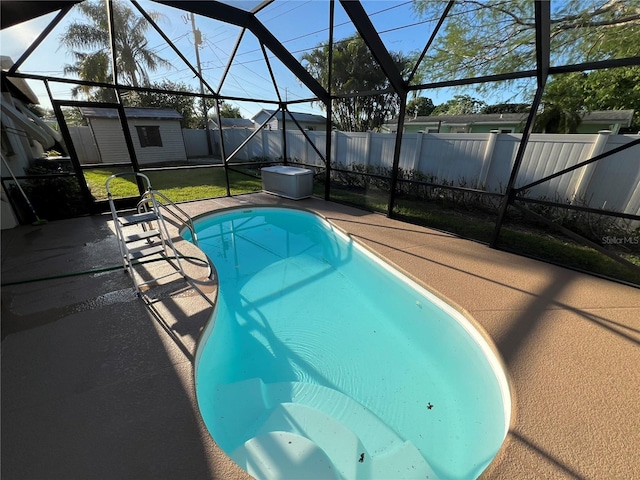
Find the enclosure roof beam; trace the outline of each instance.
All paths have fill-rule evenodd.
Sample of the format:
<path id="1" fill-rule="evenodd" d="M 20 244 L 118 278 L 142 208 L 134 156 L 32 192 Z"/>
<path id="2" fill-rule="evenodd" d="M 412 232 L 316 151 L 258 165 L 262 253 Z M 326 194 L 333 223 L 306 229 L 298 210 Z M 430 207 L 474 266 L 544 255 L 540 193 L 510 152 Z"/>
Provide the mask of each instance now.
<path id="1" fill-rule="evenodd" d="M 131 2 L 145 18 L 147 21 L 165 41 L 194 74 L 199 80 L 203 84 L 208 88 L 210 92 L 217 93 L 202 76 L 200 71 L 199 72 L 176 46 L 173 42 L 164 32 L 147 12 L 138 2 L 137 0 L 131 0 Z"/>
<path id="2" fill-rule="evenodd" d="M 248 28 L 258 39 L 269 50 L 308 88 L 321 100 L 325 102 L 329 101 L 329 96 L 326 90 L 298 61 L 282 44 L 257 18 L 253 13 L 216 1 L 205 2 L 201 1 L 169 0 L 153 0 L 156 2 L 220 21 L 228 23 L 244 28 Z"/>
<path id="3" fill-rule="evenodd" d="M 345 0 L 340 0 L 340 2 L 374 57 L 392 85 L 396 93 L 407 92 L 407 84 L 402 77 L 401 73 L 392 57 L 382 41 L 377 31 L 370 20 L 368 15 L 362 6 L 360 2 Z"/>
<path id="4" fill-rule="evenodd" d="M 550 64 L 550 1 L 537 1 L 534 3 L 536 28 L 535 36 L 536 40 L 536 55 L 537 87 L 517 151 L 514 160 L 504 197 L 499 209 L 498 215 L 490 245 L 494 249 L 497 245 L 498 239 L 508 208 L 513 202 L 516 193 L 515 184 L 530 136 L 532 132 L 536 113 L 540 105 L 548 77 Z"/>
<path id="5" fill-rule="evenodd" d="M 13 64 L 9 70 L 9 73 L 15 73 L 22 64 L 44 40 L 65 16 L 74 5 L 70 4 L 67 7 L 63 8 L 49 24 L 46 28 L 44 28 L 36 39 L 31 44 L 18 60 Z"/>
<path id="6" fill-rule="evenodd" d="M 2 0 L 0 3 L 1 11 L 0 16 L 2 29 L 7 28 L 12 26 L 55 11 L 69 8 L 75 4 L 79 3 L 84 0 L 53 0 L 41 1 L 7 0 Z"/>
<path id="7" fill-rule="evenodd" d="M 437 35 L 449 12 L 454 4 L 454 0 L 450 0 L 444 10 L 429 39 L 426 44 L 417 61 L 413 69 L 408 78 L 408 84 L 412 81 L 417 72 L 422 61 L 429 49 Z"/>
<path id="8" fill-rule="evenodd" d="M 227 4 L 216 1 L 166 0 L 153 0 L 154 2 L 170 6 L 182 10 L 231 24 L 241 27 L 247 27 L 253 15 L 249 12 Z"/>
<path id="9" fill-rule="evenodd" d="M 299 62 L 265 26 L 253 15 L 249 28 L 261 42 L 268 49 L 315 95 L 325 103 L 329 101 L 329 95 L 327 91 Z"/>
<path id="10" fill-rule="evenodd" d="M 537 74 L 538 84 L 544 86 L 546 83 L 549 72 L 550 64 L 550 7 L 549 2 L 536 2 L 535 6 L 536 26 L 536 50 Z"/>

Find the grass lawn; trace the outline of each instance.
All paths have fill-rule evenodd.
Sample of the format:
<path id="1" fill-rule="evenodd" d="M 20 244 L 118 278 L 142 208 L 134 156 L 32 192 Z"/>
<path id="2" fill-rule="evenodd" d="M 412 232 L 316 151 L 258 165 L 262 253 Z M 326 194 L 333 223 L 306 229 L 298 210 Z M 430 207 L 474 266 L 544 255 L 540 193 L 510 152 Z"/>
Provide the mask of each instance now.
<path id="1" fill-rule="evenodd" d="M 512 228 L 506 223 L 501 230 L 499 246 L 507 250 L 640 285 L 640 274 L 593 249 L 545 232 L 540 232 L 534 229 Z M 450 232 L 468 238 L 488 243 L 492 236 L 496 219 L 488 214 L 451 208 L 431 202 L 403 199 L 397 199 L 394 215 L 402 220 Z M 224 169 L 217 167 L 207 167 L 184 170 L 152 171 L 147 173 L 154 189 L 159 190 L 175 202 L 179 202 L 226 196 Z M 388 193 L 374 189 L 364 192 L 332 185 L 331 200 L 351 204 L 368 210 L 387 213 Z M 233 171 L 229 171 L 231 194 L 239 194 L 262 190 L 261 180 Z M 87 170 L 84 175 L 95 199 L 106 199 L 105 180 L 115 172 L 107 169 Z M 138 196 L 137 189 L 132 177 L 117 178 L 111 183 L 112 191 L 116 197 Z M 624 258 L 640 267 L 640 255 L 623 253 Z M 316 194 L 323 195 L 324 186 L 317 182 L 314 187 Z"/>
<path id="2" fill-rule="evenodd" d="M 151 171 L 145 173 L 150 179 L 153 188 L 163 193 L 174 202 L 180 202 L 226 196 L 226 182 L 223 168 L 217 167 L 206 167 L 183 170 Z M 85 178 L 94 197 L 98 200 L 103 200 L 107 198 L 105 183 L 107 178 L 118 171 L 109 169 L 85 170 Z M 262 190 L 260 178 L 254 178 L 230 170 L 229 174 L 231 194 L 238 194 Z M 110 184 L 110 189 L 115 197 L 123 197 L 138 196 L 138 191 L 133 176 L 127 176 L 123 178 L 116 178 Z"/>
<path id="3" fill-rule="evenodd" d="M 587 246 L 580 245 L 559 235 L 540 231 L 533 228 L 527 229 L 517 226 L 511 226 L 507 223 L 503 225 L 498 242 L 500 248 L 517 253 L 534 257 L 543 260 L 640 285 L 640 273 Z M 493 235 L 496 217 L 484 212 L 468 211 L 452 208 L 432 202 L 403 199 L 398 198 L 394 210 L 395 217 L 401 220 L 453 233 L 462 237 L 489 243 Z M 332 185 L 331 196 L 332 200 L 352 204 L 365 209 L 386 213 L 387 209 L 388 196 L 386 192 L 369 190 L 365 193 L 336 188 Z M 627 252 L 620 252 L 621 257 L 640 267 L 640 255 Z"/>

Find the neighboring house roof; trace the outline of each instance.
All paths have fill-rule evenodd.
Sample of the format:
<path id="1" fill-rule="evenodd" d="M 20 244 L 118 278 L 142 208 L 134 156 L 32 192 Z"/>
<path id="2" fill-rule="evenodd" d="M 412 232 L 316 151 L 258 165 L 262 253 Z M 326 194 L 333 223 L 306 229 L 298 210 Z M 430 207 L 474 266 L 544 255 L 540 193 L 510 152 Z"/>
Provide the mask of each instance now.
<path id="1" fill-rule="evenodd" d="M 587 112 L 582 118 L 582 123 L 619 123 L 623 126 L 629 127 L 633 119 L 634 112 L 633 108 L 628 110 L 617 110 L 597 111 Z"/>
<path id="2" fill-rule="evenodd" d="M 505 113 L 501 114 L 480 114 L 458 115 L 444 115 L 422 116 L 405 120 L 405 123 L 437 123 L 441 122 L 451 124 L 458 124 L 481 123 L 487 124 L 500 123 L 518 123 L 527 119 L 527 114 L 511 113 Z"/>
<path id="3" fill-rule="evenodd" d="M 124 107 L 125 113 L 128 118 L 165 119 L 171 119 L 180 120 L 184 117 L 174 109 L 141 108 L 139 107 Z M 87 107 L 80 107 L 79 109 L 83 117 L 92 118 L 109 118 L 118 119 L 118 113 L 117 109 L 113 108 Z"/>
<path id="4" fill-rule="evenodd" d="M 404 124 L 437 124 L 441 122 L 448 124 L 505 124 L 522 123 L 526 122 L 528 113 L 497 113 L 495 114 L 444 115 L 422 116 L 406 119 Z M 601 124 L 612 123 L 619 123 L 623 126 L 630 126 L 633 118 L 634 110 L 607 110 L 605 111 L 596 111 L 586 112 L 582 117 L 582 123 L 597 123 Z M 397 118 L 392 121 L 397 123 Z"/>
<path id="5" fill-rule="evenodd" d="M 324 116 L 299 112 L 288 112 L 295 120 L 299 122 L 312 123 L 325 123 L 326 119 Z M 262 109 L 255 115 L 251 119 L 255 121 L 257 117 L 264 113 L 268 116 L 271 116 L 277 110 Z M 279 120 L 282 118 L 280 112 L 275 118 Z M 290 119 L 289 115 L 286 115 L 286 119 Z"/>
<path id="6" fill-rule="evenodd" d="M 237 118 L 230 118 L 222 117 L 221 119 L 222 127 L 233 128 L 233 127 L 238 128 L 254 128 L 254 123 L 251 119 Z M 210 122 L 217 126 L 217 121 L 214 119 L 210 119 Z"/>

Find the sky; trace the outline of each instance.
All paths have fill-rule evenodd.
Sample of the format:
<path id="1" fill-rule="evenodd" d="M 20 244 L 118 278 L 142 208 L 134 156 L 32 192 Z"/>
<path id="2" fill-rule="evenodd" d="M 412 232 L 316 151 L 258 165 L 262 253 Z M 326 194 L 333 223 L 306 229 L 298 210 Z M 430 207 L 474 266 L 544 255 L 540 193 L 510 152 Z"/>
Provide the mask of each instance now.
<path id="1" fill-rule="evenodd" d="M 297 58 L 329 39 L 329 3 L 325 0 L 277 0 L 256 15 L 270 31 Z M 276 108 L 275 104 L 268 103 L 263 100 L 278 100 L 260 45 L 248 30 L 242 37 L 233 65 L 218 93 L 224 96 L 262 99 L 256 102 L 228 101 L 239 108 L 243 118 L 251 118 L 263 108 Z M 432 31 L 439 15 L 429 18 L 416 16 L 411 1 L 395 0 L 372 0 L 361 2 L 388 50 L 408 53 L 422 50 Z M 202 43 L 198 51 L 203 77 L 208 84 L 217 91 L 224 71 L 241 31 L 238 27 L 195 15 L 196 28 L 202 32 Z M 59 77 L 74 78 L 63 73 L 65 64 L 73 64 L 73 59 L 59 41 L 60 36 L 72 21 L 82 20 L 75 7 L 24 63 L 20 68 L 20 72 Z M 191 18 L 187 12 L 149 1 L 139 1 L 144 9 L 162 14 L 157 24 L 195 68 L 197 64 Z M 185 83 L 197 91 L 200 86 L 193 72 L 152 27 L 147 31 L 148 45 L 153 51 L 172 64 L 172 68 L 148 73 L 152 82 L 167 80 Z M 55 12 L 0 32 L 0 54 L 10 56 L 15 62 L 55 16 Z M 306 99 L 314 96 L 275 56 L 267 52 L 282 98 L 289 100 Z M 339 2 L 335 2 L 334 39 L 339 40 L 357 32 Z M 440 89 L 423 93 L 438 105 L 460 93 L 474 93 Z M 47 109 L 51 107 L 43 82 L 29 81 L 31 87 L 41 100 L 41 105 Z M 56 99 L 70 99 L 70 85 L 51 82 L 52 93 Z M 302 103 L 288 107 L 293 111 L 323 114 L 318 104 Z M 258 1 L 229 1 L 224 2 L 250 10 Z M 494 104 L 505 99 L 495 99 Z"/>

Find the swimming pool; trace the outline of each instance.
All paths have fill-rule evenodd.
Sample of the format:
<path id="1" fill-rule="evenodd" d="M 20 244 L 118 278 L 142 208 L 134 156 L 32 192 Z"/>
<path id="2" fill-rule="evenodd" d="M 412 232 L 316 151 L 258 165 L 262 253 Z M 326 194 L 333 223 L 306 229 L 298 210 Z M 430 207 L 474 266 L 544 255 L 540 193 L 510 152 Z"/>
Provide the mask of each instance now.
<path id="1" fill-rule="evenodd" d="M 346 478 L 379 479 L 441 478 L 462 479 L 478 477 L 495 456 L 507 434 L 511 409 L 508 384 L 500 363 L 483 337 L 462 314 L 379 259 L 316 214 L 295 209 L 258 207 L 213 213 L 196 221 L 197 240 L 216 268 L 219 281 L 219 294 L 215 312 L 200 341 L 196 362 L 196 391 L 202 416 L 216 443 L 243 468 L 258 478 Z"/>

